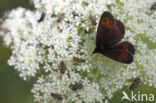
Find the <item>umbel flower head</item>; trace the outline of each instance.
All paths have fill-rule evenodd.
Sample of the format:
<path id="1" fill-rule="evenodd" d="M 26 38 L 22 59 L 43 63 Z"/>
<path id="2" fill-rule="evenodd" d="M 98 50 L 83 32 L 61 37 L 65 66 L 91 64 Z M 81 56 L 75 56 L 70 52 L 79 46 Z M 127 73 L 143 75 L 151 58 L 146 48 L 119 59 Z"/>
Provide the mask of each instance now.
<path id="1" fill-rule="evenodd" d="M 32 11 L 24 8 L 18 8 L 9 12 L 5 20 L 1 25 L 1 30 L 0 34 L 3 38 L 6 45 L 7 46 L 12 48 L 12 55 L 8 61 L 9 65 L 14 67 L 19 72 L 19 76 L 25 80 L 32 77 L 39 76 L 32 90 L 34 95 L 35 101 L 42 103 L 48 103 L 61 101 L 65 103 L 95 103 L 93 102 L 107 103 L 112 97 L 114 92 L 123 87 L 130 84 L 129 79 L 139 77 L 144 79 L 143 83 L 156 87 L 156 49 L 155 45 L 156 41 L 156 12 L 149 10 L 154 0 L 31 0 L 34 4 L 35 10 Z M 133 63 L 128 65 L 122 64 L 105 57 L 100 54 L 91 55 L 95 47 L 95 41 L 97 28 L 97 24 L 103 11 L 109 11 L 119 20 L 123 22 L 126 28 L 124 41 L 125 40 L 132 42 L 135 46 L 136 52 Z"/>

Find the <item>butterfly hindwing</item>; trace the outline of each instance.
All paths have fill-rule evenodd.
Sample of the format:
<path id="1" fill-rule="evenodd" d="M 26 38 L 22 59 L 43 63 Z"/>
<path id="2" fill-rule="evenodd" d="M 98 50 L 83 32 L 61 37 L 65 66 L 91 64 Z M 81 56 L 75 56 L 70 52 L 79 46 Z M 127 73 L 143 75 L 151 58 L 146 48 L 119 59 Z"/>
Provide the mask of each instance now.
<path id="1" fill-rule="evenodd" d="M 135 54 L 135 50 L 134 46 L 130 43 L 126 41 L 124 42 L 123 42 L 117 45 L 110 47 L 107 49 L 103 50 L 102 54 L 114 60 L 118 61 L 122 63 L 128 64 L 132 63 L 133 59 L 133 55 Z"/>
<path id="2" fill-rule="evenodd" d="M 135 49 L 133 45 L 134 44 L 129 43 L 131 42 L 125 41 L 123 42 L 122 42 L 116 45 L 109 48 L 110 49 L 112 50 L 110 51 L 114 51 L 127 50 L 130 54 L 134 55 L 135 53 Z"/>

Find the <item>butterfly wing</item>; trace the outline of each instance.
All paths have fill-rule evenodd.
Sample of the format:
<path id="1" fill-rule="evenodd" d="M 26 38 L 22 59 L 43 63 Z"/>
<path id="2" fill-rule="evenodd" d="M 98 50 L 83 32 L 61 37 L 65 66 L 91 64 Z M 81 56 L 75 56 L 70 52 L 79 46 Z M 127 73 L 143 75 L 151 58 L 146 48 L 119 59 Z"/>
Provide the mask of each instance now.
<path id="1" fill-rule="evenodd" d="M 96 44 L 99 45 L 100 44 L 104 44 L 103 39 L 104 41 L 104 37 L 112 30 L 112 27 L 114 23 L 114 19 L 113 15 L 109 12 L 108 13 L 107 11 L 103 13 L 101 17 L 99 22 L 98 27 L 96 38 Z"/>
<path id="2" fill-rule="evenodd" d="M 104 50 L 103 50 L 102 54 L 112 59 L 122 63 L 128 64 L 132 63 L 133 59 L 133 55 L 135 54 L 135 49 L 133 45 L 129 42 L 125 41 L 126 42 L 123 42 L 119 44 L 108 48 Z"/>
<path id="3" fill-rule="evenodd" d="M 98 27 L 96 39 L 96 46 L 102 45 L 107 46 L 115 44 L 121 40 L 124 36 L 125 30 L 125 28 L 122 22 L 118 20 L 114 19 L 113 15 L 109 12 L 104 12 L 101 17 L 100 21 L 98 25 Z"/>

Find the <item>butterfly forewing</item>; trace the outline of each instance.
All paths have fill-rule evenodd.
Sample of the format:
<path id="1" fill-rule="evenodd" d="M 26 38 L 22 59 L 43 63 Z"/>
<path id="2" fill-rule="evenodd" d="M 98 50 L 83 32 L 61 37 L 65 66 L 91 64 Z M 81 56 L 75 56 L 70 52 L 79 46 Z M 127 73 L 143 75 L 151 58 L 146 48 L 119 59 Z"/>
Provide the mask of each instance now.
<path id="1" fill-rule="evenodd" d="M 96 44 L 97 46 L 103 44 L 105 44 L 105 41 L 104 43 L 105 39 L 105 35 L 106 37 L 108 33 L 112 30 L 114 23 L 114 18 L 111 13 L 107 12 L 104 12 L 101 17 L 100 21 L 98 25 L 98 27 L 96 39 Z"/>
<path id="2" fill-rule="evenodd" d="M 119 42 L 124 36 L 125 31 L 125 27 L 124 27 L 123 23 L 118 20 L 115 20 L 115 22 L 114 26 L 110 32 L 106 35 L 103 41 L 106 46 L 109 45 L 113 45 Z"/>
<path id="3" fill-rule="evenodd" d="M 116 45 L 109 48 L 111 51 L 119 51 L 123 50 L 127 51 L 131 54 L 134 55 L 135 53 L 135 49 L 133 45 L 134 44 L 129 43 L 131 42 L 125 41 L 124 42 L 120 42 L 122 43 Z"/>
<path id="4" fill-rule="evenodd" d="M 114 60 L 118 61 L 122 63 L 128 64 L 132 63 L 133 59 L 133 56 L 135 52 L 134 46 L 130 43 L 126 41 L 124 42 L 119 44 L 108 48 L 104 50 L 103 50 L 102 54 Z"/>

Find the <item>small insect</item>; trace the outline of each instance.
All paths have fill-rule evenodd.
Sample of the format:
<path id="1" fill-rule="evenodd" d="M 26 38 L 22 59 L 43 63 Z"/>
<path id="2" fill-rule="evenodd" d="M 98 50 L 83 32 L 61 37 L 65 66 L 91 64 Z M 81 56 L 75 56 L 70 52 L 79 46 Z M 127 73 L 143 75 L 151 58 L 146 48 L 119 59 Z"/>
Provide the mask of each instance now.
<path id="1" fill-rule="evenodd" d="M 38 22 L 42 22 L 44 19 L 46 14 L 43 12 L 42 13 L 40 19 L 39 18 Z"/>
<path id="2" fill-rule="evenodd" d="M 154 2 L 150 9 L 152 11 L 156 10 L 156 2 Z"/>
<path id="3" fill-rule="evenodd" d="M 0 24 L 2 24 L 8 17 L 9 12 L 7 10 L 2 16 L 1 18 L 0 16 Z"/>
<path id="4" fill-rule="evenodd" d="M 62 74 L 64 74 L 66 70 L 66 66 L 64 62 L 65 61 L 61 61 L 59 65 L 59 69 Z"/>
<path id="5" fill-rule="evenodd" d="M 63 97 L 59 94 L 51 93 L 51 96 L 56 99 L 61 101 L 62 99 L 63 101 Z"/>
<path id="6" fill-rule="evenodd" d="M 96 18 L 96 17 L 90 14 L 89 17 L 93 25 L 97 25 Z"/>
<path id="7" fill-rule="evenodd" d="M 76 82 L 75 84 L 71 84 L 69 87 L 73 90 L 75 91 L 79 89 L 82 89 L 83 87 L 82 83 L 80 83 Z"/>
<path id="8" fill-rule="evenodd" d="M 85 62 L 85 60 L 81 58 L 75 57 L 73 57 L 73 60 L 79 63 Z"/>
<path id="9" fill-rule="evenodd" d="M 13 50 L 14 42 L 12 41 L 9 45 L 9 49 L 12 50 Z"/>
<path id="10" fill-rule="evenodd" d="M 129 89 L 131 90 L 135 88 L 138 88 L 136 87 L 140 84 L 141 80 L 138 76 L 135 80 L 134 78 L 134 80 L 130 86 Z"/>
<path id="11" fill-rule="evenodd" d="M 118 43 L 124 36 L 125 32 L 125 28 L 122 22 L 116 19 L 114 19 L 113 15 L 109 12 L 105 11 L 102 15 L 99 23 L 98 26 L 96 38 L 96 47 L 93 52 L 93 54 L 96 53 L 100 53 L 107 57 L 108 57 L 114 60 L 122 63 L 129 64 L 133 62 L 133 55 L 135 54 L 135 50 L 134 45 L 127 41 L 119 43 Z"/>
<path id="12" fill-rule="evenodd" d="M 58 17 L 57 21 L 58 23 L 62 21 L 64 19 L 65 15 L 64 13 L 61 13 Z"/>
<path id="13" fill-rule="evenodd" d="M 0 27 L 0 31 L 2 34 L 6 34 L 11 31 L 7 28 Z"/>
<path id="14" fill-rule="evenodd" d="M 7 19 L 8 17 L 9 11 L 6 11 L 2 16 L 1 18 L 3 21 Z"/>

